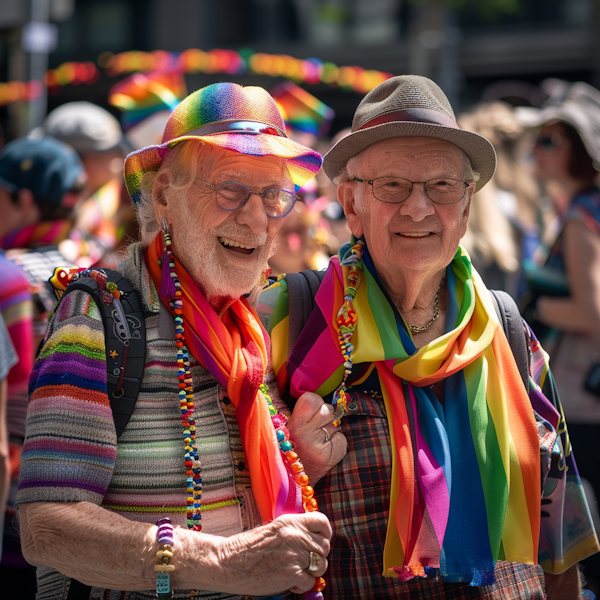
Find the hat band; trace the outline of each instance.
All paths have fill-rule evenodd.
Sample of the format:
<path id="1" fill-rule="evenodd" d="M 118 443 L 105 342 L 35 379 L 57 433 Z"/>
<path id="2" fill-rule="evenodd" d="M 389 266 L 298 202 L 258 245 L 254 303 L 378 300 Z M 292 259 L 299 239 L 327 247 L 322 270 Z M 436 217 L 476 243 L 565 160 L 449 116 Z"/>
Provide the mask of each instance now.
<path id="1" fill-rule="evenodd" d="M 396 122 L 416 122 L 433 124 L 448 127 L 455 129 L 460 129 L 458 125 L 454 120 L 439 112 L 434 110 L 422 108 L 411 108 L 404 110 L 390 112 L 375 118 L 367 122 L 357 129 L 357 131 L 367 128 L 387 123 Z"/>
<path id="2" fill-rule="evenodd" d="M 204 136 L 225 133 L 265 134 L 280 137 L 288 137 L 282 130 L 271 124 L 255 121 L 226 121 L 206 125 L 195 129 L 183 134 L 185 136 Z"/>

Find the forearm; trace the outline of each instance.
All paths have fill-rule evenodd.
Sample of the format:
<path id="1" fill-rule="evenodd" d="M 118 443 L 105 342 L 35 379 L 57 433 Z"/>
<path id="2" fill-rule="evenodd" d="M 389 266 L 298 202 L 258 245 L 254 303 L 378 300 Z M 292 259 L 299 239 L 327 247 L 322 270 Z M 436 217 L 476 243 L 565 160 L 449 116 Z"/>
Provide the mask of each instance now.
<path id="1" fill-rule="evenodd" d="M 174 570 L 171 574 L 171 586 L 175 589 L 194 589 L 253 596 L 275 594 L 291 589 L 296 594 L 312 589 L 316 575 L 305 572 L 311 551 L 322 557 L 319 575 L 326 569 L 331 529 L 326 518 L 317 512 L 303 515 L 285 515 L 264 526 L 227 538 L 203 534 L 178 527 L 174 531 Z M 132 521 L 88 502 L 70 503 L 48 503 L 24 504 L 20 505 L 21 539 L 24 556 L 31 564 L 51 567 L 90 586 L 119 590 L 152 590 L 156 583 L 154 568 L 157 549 L 157 526 L 149 524 Z"/>
<path id="2" fill-rule="evenodd" d="M 600 318 L 592 307 L 578 302 L 572 298 L 556 298 L 545 296 L 538 299 L 537 309 L 540 320 L 544 323 L 548 325 L 564 331 L 568 331 L 573 333 L 594 334 L 600 332 Z"/>
<path id="3" fill-rule="evenodd" d="M 548 600 L 580 600 L 582 592 L 582 587 L 577 563 L 560 575 L 553 575 L 545 572 L 546 590 Z"/>
<path id="4" fill-rule="evenodd" d="M 30 564 L 49 566 L 68 576 L 76 579 L 87 585 L 118 590 L 149 590 L 155 587 L 154 565 L 157 548 L 157 526 L 129 520 L 117 514 L 87 502 L 74 503 L 34 503 L 21 505 L 19 510 L 20 516 L 23 553 Z M 184 589 L 215 589 L 219 569 L 215 542 L 218 538 L 175 528 L 175 555 L 173 563 L 177 567 L 172 576 L 172 587 Z"/>

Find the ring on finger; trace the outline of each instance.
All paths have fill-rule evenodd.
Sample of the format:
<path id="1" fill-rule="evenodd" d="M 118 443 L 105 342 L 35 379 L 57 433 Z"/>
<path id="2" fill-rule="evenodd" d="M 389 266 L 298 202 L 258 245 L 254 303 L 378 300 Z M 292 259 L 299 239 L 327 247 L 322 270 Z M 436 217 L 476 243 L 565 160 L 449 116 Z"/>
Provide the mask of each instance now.
<path id="1" fill-rule="evenodd" d="M 309 565 L 305 570 L 309 572 L 314 572 L 318 571 L 319 567 L 319 562 L 320 556 L 317 552 L 310 551 L 309 554 Z"/>
<path id="2" fill-rule="evenodd" d="M 329 441 L 330 440 L 330 436 L 328 431 L 325 427 L 321 427 L 325 434 L 325 443 Z"/>

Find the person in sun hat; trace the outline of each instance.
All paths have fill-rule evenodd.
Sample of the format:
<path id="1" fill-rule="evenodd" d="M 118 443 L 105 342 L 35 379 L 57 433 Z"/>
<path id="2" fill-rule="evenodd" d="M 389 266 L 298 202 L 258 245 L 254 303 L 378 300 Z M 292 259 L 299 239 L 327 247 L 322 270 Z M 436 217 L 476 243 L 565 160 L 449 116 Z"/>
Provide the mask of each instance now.
<path id="1" fill-rule="evenodd" d="M 138 293 L 144 316 L 143 323 L 131 322 L 132 331 L 145 326 L 146 358 L 140 390 L 127 426 L 118 438 L 107 390 L 107 369 L 103 323 L 91 295 L 80 289 L 72 290 L 58 305 L 32 376 L 29 413 L 17 501 L 25 556 L 38 567 L 38 600 L 116 596 L 126 600 L 170 597 L 169 587 L 177 599 L 231 599 L 307 592 L 306 599 L 322 599 L 320 577 L 326 569 L 331 529 L 326 518 L 316 510 L 317 504 L 286 428 L 286 411 L 278 397 L 270 367 L 269 338 L 245 296 L 261 283 L 282 219 L 294 206 L 297 191 L 321 166 L 321 155 L 288 139 L 274 101 L 264 89 L 219 82 L 192 93 L 175 108 L 166 125 L 162 143 L 130 153 L 125 162 L 125 181 L 139 217 L 142 242 L 133 244 L 121 271 Z M 123 296 L 117 287 L 110 297 L 108 283 L 103 298 L 112 305 Z M 90 274 L 102 285 L 103 273 L 91 270 Z"/>
<path id="2" fill-rule="evenodd" d="M 339 141 L 324 158 L 325 173 L 334 181 L 353 236 L 325 272 L 303 329 L 298 328 L 299 292 L 291 294 L 285 278 L 264 291 L 258 301 L 272 342 L 273 367 L 283 399 L 294 409 L 288 427 L 323 512 L 329 517 L 333 530 L 325 590 L 329 599 L 358 598 L 541 599 L 580 598 L 577 561 L 599 550 L 546 355 L 508 295 L 490 294 L 459 243 L 465 232 L 472 194 L 489 181 L 495 170 L 495 149 L 484 137 L 459 128 L 447 98 L 434 82 L 418 75 L 392 77 L 369 92 L 356 109 L 351 133 Z M 347 444 L 347 454 L 339 462 L 339 451 Z"/>
<path id="3" fill-rule="evenodd" d="M 600 348 L 600 291 L 598 277 L 600 270 L 600 188 L 598 184 L 600 165 L 600 91 L 586 83 L 550 80 L 542 83 L 551 95 L 540 109 L 521 107 L 517 109 L 517 117 L 535 133 L 534 175 L 549 192 L 554 187 L 555 193 L 551 197 L 558 216 L 555 236 L 551 239 L 538 264 L 531 261 L 525 268 L 529 289 L 521 300 L 528 304 L 523 311 L 535 314 L 545 346 L 551 351 L 553 372 L 557 388 L 561 395 L 573 445 L 577 450 L 581 475 L 591 486 L 596 499 L 590 498 L 590 505 L 595 507 L 600 496 L 600 453 L 596 444 L 600 427 L 600 369 L 597 365 L 597 355 Z M 600 591 L 600 554 L 585 560 L 583 566 L 598 595 Z"/>

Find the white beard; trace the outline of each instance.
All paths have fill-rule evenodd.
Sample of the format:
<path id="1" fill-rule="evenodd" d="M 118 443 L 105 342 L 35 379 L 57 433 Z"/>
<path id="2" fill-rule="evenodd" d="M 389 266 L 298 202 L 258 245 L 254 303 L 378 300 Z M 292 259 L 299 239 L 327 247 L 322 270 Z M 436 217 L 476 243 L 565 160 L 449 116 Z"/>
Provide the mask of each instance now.
<path id="1" fill-rule="evenodd" d="M 201 287 L 207 299 L 224 297 L 236 299 L 250 292 L 261 281 L 261 276 L 267 265 L 271 243 L 266 233 L 256 234 L 231 222 L 226 222 L 211 230 L 199 230 L 190 214 L 184 214 L 177 237 L 179 249 L 175 254 L 192 277 Z M 239 241 L 247 246 L 256 248 L 251 255 L 245 256 L 223 248 L 217 238 L 225 237 Z M 185 248 L 185 252 L 181 252 L 181 247 Z"/>

